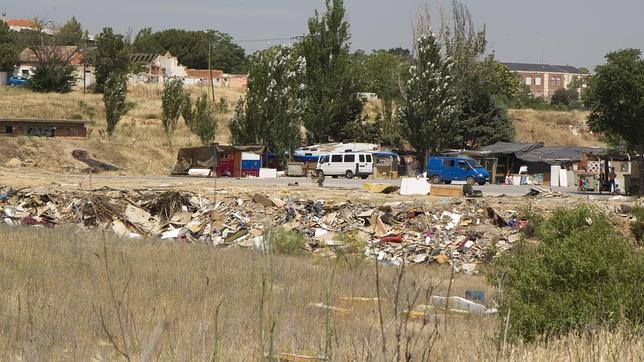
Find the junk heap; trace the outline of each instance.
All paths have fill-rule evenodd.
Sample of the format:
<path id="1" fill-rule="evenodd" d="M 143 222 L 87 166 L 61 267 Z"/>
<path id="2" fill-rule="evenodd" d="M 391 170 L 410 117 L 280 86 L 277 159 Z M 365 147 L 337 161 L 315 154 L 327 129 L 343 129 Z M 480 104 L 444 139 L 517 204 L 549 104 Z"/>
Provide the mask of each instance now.
<path id="1" fill-rule="evenodd" d="M 476 263 L 484 262 L 512 247 L 519 239 L 519 230 L 528 223 L 520 220 L 515 210 L 494 210 L 481 199 L 457 199 L 431 207 L 420 201 L 404 201 L 387 203 L 377 206 L 364 202 L 303 199 L 291 196 L 235 195 L 219 190 L 215 199 L 212 193 L 207 197 L 198 193 L 170 190 L 126 190 L 104 189 L 91 191 L 53 192 L 43 188 L 0 189 L 0 216 L 7 225 L 28 225 L 49 228 L 65 224 L 73 224 L 88 229 L 110 230 L 119 235 L 134 238 L 149 237 L 207 244 L 220 247 L 264 248 L 264 232 L 269 228 L 281 228 L 302 233 L 306 242 L 303 247 L 310 252 L 325 256 L 335 256 L 339 253 L 357 252 L 386 263 L 398 265 L 404 262 L 418 264 L 431 263 L 450 264 L 467 273 L 475 272 Z"/>

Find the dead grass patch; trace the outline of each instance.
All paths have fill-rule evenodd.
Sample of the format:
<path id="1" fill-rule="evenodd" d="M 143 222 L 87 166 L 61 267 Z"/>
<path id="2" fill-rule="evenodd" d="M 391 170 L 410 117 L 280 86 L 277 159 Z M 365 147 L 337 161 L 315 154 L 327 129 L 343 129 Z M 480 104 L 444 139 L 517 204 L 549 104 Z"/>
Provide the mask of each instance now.
<path id="1" fill-rule="evenodd" d="M 376 297 L 373 263 L 354 265 L 340 261 L 306 256 L 273 256 L 270 260 L 256 253 L 235 249 L 214 249 L 203 246 L 161 242 L 153 240 L 137 241 L 118 239 L 109 234 L 87 233 L 74 228 L 60 229 L 56 232 L 21 228 L 1 228 L 0 233 L 0 338 L 0 359 L 85 360 L 110 360 L 123 358 L 114 345 L 134 360 L 139 359 L 154 330 L 163 329 L 151 358 L 159 360 L 208 360 L 218 345 L 220 361 L 259 360 L 260 311 L 263 277 L 270 273 L 270 307 L 264 311 L 274 322 L 274 351 L 318 355 L 326 350 L 333 360 L 384 360 L 377 304 L 366 300 L 348 301 L 342 297 Z M 430 356 L 430 360 L 493 360 L 498 356 L 495 334 L 498 319 L 492 317 L 450 316 L 445 327 L 440 314 L 427 323 L 410 321 L 407 327 L 409 335 L 438 331 Z M 518 345 L 507 350 L 510 360 L 582 359 L 603 360 L 637 360 L 643 341 L 618 333 L 599 332 L 585 336 L 575 336 L 539 345 Z M 404 300 L 418 292 L 420 305 L 427 293 L 445 294 L 448 287 L 449 268 L 409 268 L 399 284 L 396 268 L 380 265 L 381 297 L 387 300 Z M 382 304 L 384 333 L 389 359 L 396 348 L 396 333 L 401 319 L 390 301 Z M 461 296 L 468 287 L 492 292 L 481 276 L 469 277 L 457 275 L 452 287 L 452 294 Z M 426 350 L 425 340 L 421 340 L 410 352 L 414 360 L 422 359 L 421 351 Z M 342 309 L 330 312 L 310 304 L 321 303 Z"/>

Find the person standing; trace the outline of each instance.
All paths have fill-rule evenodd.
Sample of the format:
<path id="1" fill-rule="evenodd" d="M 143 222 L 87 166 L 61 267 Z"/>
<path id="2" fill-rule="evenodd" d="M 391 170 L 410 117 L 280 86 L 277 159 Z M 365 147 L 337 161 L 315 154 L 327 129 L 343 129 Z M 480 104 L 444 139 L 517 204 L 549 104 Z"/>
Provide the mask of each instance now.
<path id="1" fill-rule="evenodd" d="M 614 167 L 611 167 L 609 172 L 608 175 L 608 180 L 610 188 L 610 192 L 612 195 L 615 191 L 615 184 L 616 186 L 615 180 L 616 176 L 615 169 Z"/>

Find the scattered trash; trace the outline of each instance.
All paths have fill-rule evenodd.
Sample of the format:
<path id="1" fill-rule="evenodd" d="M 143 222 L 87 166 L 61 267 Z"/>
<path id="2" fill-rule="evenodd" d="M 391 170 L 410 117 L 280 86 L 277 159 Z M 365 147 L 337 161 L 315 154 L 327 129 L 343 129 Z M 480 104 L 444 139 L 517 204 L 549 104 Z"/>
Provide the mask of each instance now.
<path id="1" fill-rule="evenodd" d="M 173 190 L 121 190 L 106 188 L 90 191 L 77 190 L 64 192 L 42 188 L 28 188 L 17 190 L 0 187 L 0 217 L 6 225 L 27 225 L 49 228 L 64 224 L 73 224 L 86 229 L 107 230 L 124 237 L 135 238 L 148 237 L 221 247 L 238 247 L 264 251 L 269 247 L 263 238 L 266 227 L 283 228 L 300 232 L 306 240 L 303 248 L 309 252 L 324 256 L 333 256 L 349 248 L 363 254 L 367 258 L 375 259 L 389 265 L 414 264 L 452 264 L 456 270 L 469 274 L 477 272 L 477 265 L 505 252 L 514 246 L 520 238 L 519 230 L 527 224 L 512 210 L 496 210 L 486 204 L 486 200 L 440 199 L 428 210 L 423 199 L 400 201 L 377 205 L 364 201 L 317 200 L 285 194 L 267 196 L 260 193 L 249 195 L 220 193 L 213 202 L 213 192 L 209 190 L 206 194 Z"/>

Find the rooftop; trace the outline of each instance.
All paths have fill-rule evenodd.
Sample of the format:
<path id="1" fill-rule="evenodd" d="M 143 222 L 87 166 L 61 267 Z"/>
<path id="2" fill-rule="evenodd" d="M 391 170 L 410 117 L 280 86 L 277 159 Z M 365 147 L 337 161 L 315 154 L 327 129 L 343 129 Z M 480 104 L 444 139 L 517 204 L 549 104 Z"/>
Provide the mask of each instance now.
<path id="1" fill-rule="evenodd" d="M 578 68 L 572 66 L 566 65 L 535 64 L 533 63 L 524 63 L 502 62 L 501 64 L 507 66 L 510 70 L 514 71 L 537 72 L 548 72 L 563 73 L 580 74 L 584 73 Z"/>
<path id="2" fill-rule="evenodd" d="M 0 118 L 0 123 L 46 123 L 69 124 L 84 124 L 89 122 L 85 120 L 80 120 L 58 119 L 34 119 L 28 118 L 10 119 Z"/>

